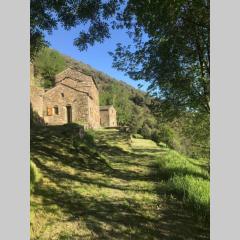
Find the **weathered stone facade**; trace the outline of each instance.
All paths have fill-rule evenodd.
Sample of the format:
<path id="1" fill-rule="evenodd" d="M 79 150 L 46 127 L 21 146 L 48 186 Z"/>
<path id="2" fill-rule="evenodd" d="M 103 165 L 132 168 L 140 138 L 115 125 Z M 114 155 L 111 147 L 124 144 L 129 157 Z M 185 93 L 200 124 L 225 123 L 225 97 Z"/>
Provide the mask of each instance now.
<path id="1" fill-rule="evenodd" d="M 117 125 L 117 119 L 116 112 L 115 108 L 111 105 L 109 106 L 101 106 L 100 108 L 100 112 L 101 126 L 106 127 L 116 127 Z"/>
<path id="2" fill-rule="evenodd" d="M 37 112 L 39 116 L 43 118 L 44 122 L 49 125 L 60 125 L 65 124 L 70 122 L 74 122 L 82 124 L 89 128 L 100 128 L 99 94 L 96 83 L 94 79 L 90 76 L 86 75 L 79 71 L 75 69 L 69 68 L 57 75 L 55 81 L 55 87 L 48 90 L 45 90 L 31 85 L 31 103 L 33 111 Z"/>
<path id="3" fill-rule="evenodd" d="M 47 90 L 31 85 L 31 102 L 32 108 L 43 120 L 45 124 L 52 125 L 60 125 L 72 122 L 82 124 L 88 128 L 100 128 L 100 118 L 102 115 L 103 119 L 102 122 L 104 127 L 115 126 L 117 125 L 116 118 L 116 110 L 111 106 L 106 106 L 107 110 L 107 113 L 101 111 L 101 116 L 100 116 L 99 97 L 98 87 L 93 77 L 85 74 L 78 70 L 73 68 L 69 68 L 56 75 L 55 80 L 55 85 L 52 89 Z M 33 77 L 33 66 L 31 66 L 31 80 Z"/>

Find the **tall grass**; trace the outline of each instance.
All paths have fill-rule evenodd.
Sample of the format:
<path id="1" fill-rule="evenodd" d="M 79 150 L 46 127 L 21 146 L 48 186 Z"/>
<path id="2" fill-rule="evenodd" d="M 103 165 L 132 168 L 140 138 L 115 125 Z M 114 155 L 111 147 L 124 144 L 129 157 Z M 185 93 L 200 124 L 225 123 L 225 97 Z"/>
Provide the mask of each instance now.
<path id="1" fill-rule="evenodd" d="M 41 174 L 36 166 L 34 162 L 30 161 L 30 188 L 31 192 L 33 192 L 37 183 L 39 182 L 41 178 Z"/>
<path id="2" fill-rule="evenodd" d="M 183 201 L 184 205 L 192 211 L 192 214 L 205 220 L 209 220 L 210 214 L 210 191 L 209 174 L 206 168 L 206 163 L 202 161 L 195 160 L 186 157 L 174 151 L 170 150 L 160 159 L 158 161 L 158 171 L 159 179 L 164 181 L 168 192 L 174 195 L 178 198 Z"/>

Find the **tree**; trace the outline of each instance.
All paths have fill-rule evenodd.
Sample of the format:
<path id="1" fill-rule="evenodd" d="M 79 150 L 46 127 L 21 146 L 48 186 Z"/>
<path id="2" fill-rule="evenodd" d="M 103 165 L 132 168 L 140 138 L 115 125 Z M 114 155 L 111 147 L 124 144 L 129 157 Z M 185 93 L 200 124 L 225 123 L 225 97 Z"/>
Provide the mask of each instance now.
<path id="1" fill-rule="evenodd" d="M 118 44 L 116 51 L 112 54 L 114 62 L 113 66 L 120 70 L 124 71 L 132 78 L 136 80 L 145 80 L 150 83 L 149 91 L 161 101 L 161 107 L 167 109 L 186 111 L 210 112 L 209 100 L 210 90 L 210 65 L 209 32 L 210 28 L 209 19 L 209 0 L 177 0 L 173 1 L 163 0 L 145 1 L 129 0 L 122 14 L 119 19 L 123 27 L 127 28 L 133 37 L 134 47 Z"/>
<path id="2" fill-rule="evenodd" d="M 66 68 L 66 65 L 64 57 L 61 54 L 54 50 L 48 48 L 44 48 L 39 51 L 34 60 L 35 72 L 36 75 L 40 74 L 43 78 L 42 88 L 43 87 L 48 88 L 54 86 L 55 82 L 54 82 L 56 74 L 62 71 Z"/>
<path id="3" fill-rule="evenodd" d="M 108 19 L 114 15 L 124 0 L 111 0 L 107 1 L 99 0 L 50 0 L 31 0 L 30 5 L 30 25 L 31 59 L 35 59 L 34 58 L 41 47 L 46 46 L 47 43 L 44 39 L 44 32 L 46 31 L 50 33 L 60 25 L 68 30 L 79 25 L 89 25 L 89 28 L 85 31 L 80 31 L 79 36 L 75 38 L 74 44 L 81 50 L 87 49 L 87 44 L 93 45 L 96 42 L 102 42 L 106 38 L 110 38 L 109 29 L 109 24 Z"/>

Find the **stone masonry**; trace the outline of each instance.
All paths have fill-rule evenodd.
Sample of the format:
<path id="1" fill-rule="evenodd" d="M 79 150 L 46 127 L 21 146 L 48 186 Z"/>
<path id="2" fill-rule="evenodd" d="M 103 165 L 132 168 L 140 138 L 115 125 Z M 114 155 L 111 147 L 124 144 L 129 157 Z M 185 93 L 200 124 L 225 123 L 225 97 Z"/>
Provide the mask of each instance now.
<path id="1" fill-rule="evenodd" d="M 116 127 L 117 125 L 116 112 L 115 108 L 111 105 L 109 106 L 100 106 L 100 112 L 101 126 L 106 127 Z"/>
<path id="2" fill-rule="evenodd" d="M 92 76 L 87 75 L 83 73 L 77 69 L 72 68 L 68 68 L 55 76 L 55 86 L 49 90 L 45 90 L 41 88 L 31 85 L 31 103 L 33 111 L 37 112 L 46 124 L 51 125 L 62 125 L 71 122 L 82 124 L 88 128 L 100 128 L 100 119 L 99 96 L 98 88 L 96 82 Z M 31 80 L 33 77 L 33 67 L 31 64 Z M 104 126 L 108 126 L 105 120 L 103 120 Z M 114 116 L 116 116 L 116 111 Z"/>

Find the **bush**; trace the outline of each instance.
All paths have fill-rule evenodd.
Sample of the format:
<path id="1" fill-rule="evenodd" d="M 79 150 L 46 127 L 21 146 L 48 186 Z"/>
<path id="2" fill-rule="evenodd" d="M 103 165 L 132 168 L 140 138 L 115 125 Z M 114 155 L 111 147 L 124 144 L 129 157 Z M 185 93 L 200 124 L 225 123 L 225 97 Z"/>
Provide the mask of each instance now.
<path id="1" fill-rule="evenodd" d="M 152 132 L 151 139 L 158 144 L 159 144 L 159 143 L 162 139 L 161 140 L 161 135 L 159 131 L 157 130 L 153 130 Z"/>
<path id="2" fill-rule="evenodd" d="M 95 145 L 95 134 L 93 130 L 89 130 L 85 132 L 84 141 L 87 145 Z"/>
<path id="3" fill-rule="evenodd" d="M 143 136 L 140 134 L 133 134 L 132 137 L 138 139 L 143 139 Z"/>
<path id="4" fill-rule="evenodd" d="M 30 163 L 30 188 L 31 192 L 33 192 L 37 183 L 40 181 L 41 177 L 41 175 L 38 169 L 35 164 L 35 162 L 34 164 L 31 160 Z"/>
<path id="5" fill-rule="evenodd" d="M 159 147 L 166 148 L 168 146 L 164 143 L 162 142 L 158 142 L 160 143 L 157 143 Z"/>
<path id="6" fill-rule="evenodd" d="M 170 127 L 168 125 L 164 124 L 159 127 L 159 131 L 157 133 L 155 137 L 156 137 L 158 142 L 160 141 L 166 143 L 169 147 L 178 151 L 179 151 L 181 147 L 180 146 L 180 142 L 178 134 Z"/>
<path id="7" fill-rule="evenodd" d="M 147 139 L 151 139 L 152 130 L 151 129 L 148 125 L 144 124 L 144 125 L 140 131 L 140 133 L 143 137 Z"/>
<path id="8" fill-rule="evenodd" d="M 42 87 L 47 88 L 53 87 L 55 83 L 54 81 L 55 75 L 62 71 L 66 68 L 66 65 L 64 57 L 61 54 L 56 51 L 52 49 L 47 48 L 43 48 L 38 54 L 35 59 L 34 62 L 35 70 L 35 74 L 38 75 L 40 74 L 43 78 L 44 81 L 41 83 Z"/>

